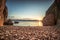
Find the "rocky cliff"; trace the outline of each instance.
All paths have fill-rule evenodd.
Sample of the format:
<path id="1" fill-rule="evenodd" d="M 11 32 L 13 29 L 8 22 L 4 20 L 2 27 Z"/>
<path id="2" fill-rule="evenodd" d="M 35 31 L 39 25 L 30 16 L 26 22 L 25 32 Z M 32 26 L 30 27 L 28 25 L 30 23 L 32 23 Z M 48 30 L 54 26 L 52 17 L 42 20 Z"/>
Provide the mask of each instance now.
<path id="1" fill-rule="evenodd" d="M 7 6 L 5 6 L 3 13 L 4 18 L 4 22 L 7 20 L 8 12 Z"/>
<path id="2" fill-rule="evenodd" d="M 7 9 L 6 4 L 6 0 L 0 0 L 0 26 L 3 26 L 4 21 L 5 21 L 7 16 L 3 14 L 7 14 Z"/>
<path id="3" fill-rule="evenodd" d="M 43 26 L 51 26 L 55 25 L 60 24 L 60 20 L 59 22 L 60 18 L 60 1 L 59 0 L 55 0 L 53 4 L 50 6 L 46 12 L 45 18 L 44 16 L 42 23 L 43 21 Z"/>

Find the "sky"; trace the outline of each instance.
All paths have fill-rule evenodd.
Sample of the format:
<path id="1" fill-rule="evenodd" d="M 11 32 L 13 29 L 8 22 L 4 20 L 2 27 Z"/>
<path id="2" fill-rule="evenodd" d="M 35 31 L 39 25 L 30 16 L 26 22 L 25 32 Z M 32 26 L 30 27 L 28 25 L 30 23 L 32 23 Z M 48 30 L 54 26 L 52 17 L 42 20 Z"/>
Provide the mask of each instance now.
<path id="1" fill-rule="evenodd" d="M 32 0 L 34 1 L 30 0 L 22 0 L 24 1 L 20 0 L 7 0 L 7 3 L 6 3 L 8 10 L 8 18 L 15 19 L 25 19 L 23 18 L 29 19 L 27 18 L 32 19 L 37 19 L 42 20 L 45 15 L 45 14 L 47 10 L 51 5 L 54 1 L 55 0 L 34 0 L 36 1 Z"/>

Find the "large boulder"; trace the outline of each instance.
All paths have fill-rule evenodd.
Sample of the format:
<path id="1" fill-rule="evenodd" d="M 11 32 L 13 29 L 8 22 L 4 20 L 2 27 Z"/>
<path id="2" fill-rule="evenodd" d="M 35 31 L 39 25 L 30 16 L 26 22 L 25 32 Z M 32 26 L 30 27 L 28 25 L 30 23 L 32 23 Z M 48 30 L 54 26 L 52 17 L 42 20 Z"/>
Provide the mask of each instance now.
<path id="1" fill-rule="evenodd" d="M 13 25 L 13 23 L 11 19 L 9 19 L 5 21 L 4 24 L 5 25 Z"/>

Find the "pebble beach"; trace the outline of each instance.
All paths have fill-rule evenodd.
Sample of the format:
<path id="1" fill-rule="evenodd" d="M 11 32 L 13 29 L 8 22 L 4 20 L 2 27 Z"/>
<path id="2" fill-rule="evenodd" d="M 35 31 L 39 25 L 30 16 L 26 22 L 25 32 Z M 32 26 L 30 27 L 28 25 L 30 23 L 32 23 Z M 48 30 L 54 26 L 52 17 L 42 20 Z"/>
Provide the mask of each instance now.
<path id="1" fill-rule="evenodd" d="M 52 26 L 48 26 L 38 27 L 39 26 L 35 27 L 31 27 L 27 26 L 27 27 L 22 26 L 24 27 L 20 26 L 3 26 L 5 27 L 0 27 L 0 40 L 60 40 L 60 28 Z"/>

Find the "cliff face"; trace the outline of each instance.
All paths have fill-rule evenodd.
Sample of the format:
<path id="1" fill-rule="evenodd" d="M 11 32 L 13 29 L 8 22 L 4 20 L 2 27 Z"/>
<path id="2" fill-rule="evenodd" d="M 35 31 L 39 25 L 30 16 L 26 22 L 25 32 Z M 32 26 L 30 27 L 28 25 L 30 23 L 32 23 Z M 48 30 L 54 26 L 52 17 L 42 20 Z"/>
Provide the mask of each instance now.
<path id="1" fill-rule="evenodd" d="M 52 13 L 44 17 L 43 21 L 43 25 L 46 26 L 51 26 L 55 25 L 55 21 L 54 14 L 52 14 Z"/>
<path id="2" fill-rule="evenodd" d="M 43 19 L 43 26 L 51 26 L 59 24 L 60 23 L 59 19 L 60 21 L 60 1 L 59 0 L 55 0 L 54 2 L 49 8 L 46 12 L 46 14 L 44 18 Z"/>
<path id="3" fill-rule="evenodd" d="M 5 6 L 3 13 L 4 19 L 4 23 L 7 19 L 8 13 L 7 6 Z"/>
<path id="4" fill-rule="evenodd" d="M 6 0 L 0 0 L 0 26 L 3 26 L 3 24 L 5 20 L 6 19 L 4 14 L 7 14 L 6 2 Z"/>

